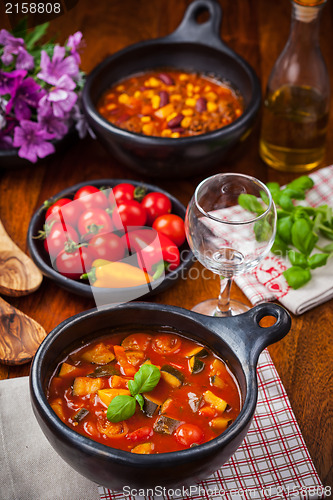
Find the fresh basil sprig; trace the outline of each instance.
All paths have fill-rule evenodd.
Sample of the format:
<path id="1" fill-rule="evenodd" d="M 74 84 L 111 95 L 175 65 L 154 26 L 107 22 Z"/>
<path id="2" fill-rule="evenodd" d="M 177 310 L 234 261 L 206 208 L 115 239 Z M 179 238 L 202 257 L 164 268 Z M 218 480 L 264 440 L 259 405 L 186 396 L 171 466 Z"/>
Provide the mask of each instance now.
<path id="1" fill-rule="evenodd" d="M 129 388 L 131 395 L 117 395 L 110 403 L 107 410 L 107 419 L 114 423 L 127 419 L 134 415 L 136 408 L 136 403 L 137 401 L 142 411 L 144 403 L 144 400 L 141 393 L 151 391 L 158 384 L 161 375 L 158 367 L 152 364 L 143 364 L 134 376 L 134 380 L 129 381 Z"/>
<path id="2" fill-rule="evenodd" d="M 333 241 L 333 208 L 326 205 L 322 205 L 316 208 L 303 205 L 295 205 L 293 200 L 304 200 L 306 191 L 312 188 L 315 182 L 309 177 L 304 175 L 296 179 L 282 188 L 275 181 L 267 184 L 277 208 L 277 230 L 275 240 L 271 251 L 277 255 L 287 255 L 292 266 L 283 273 L 288 283 L 292 288 L 297 289 L 303 286 L 311 280 L 311 270 L 326 265 L 328 259 L 333 255 L 333 243 L 320 247 L 317 244 L 320 235 Z M 238 199 L 239 204 L 245 209 L 260 215 L 263 211 L 259 202 L 255 200 L 253 195 L 241 194 Z M 260 241 L 264 228 L 255 228 L 256 238 Z M 322 253 L 312 253 L 314 249 Z"/>

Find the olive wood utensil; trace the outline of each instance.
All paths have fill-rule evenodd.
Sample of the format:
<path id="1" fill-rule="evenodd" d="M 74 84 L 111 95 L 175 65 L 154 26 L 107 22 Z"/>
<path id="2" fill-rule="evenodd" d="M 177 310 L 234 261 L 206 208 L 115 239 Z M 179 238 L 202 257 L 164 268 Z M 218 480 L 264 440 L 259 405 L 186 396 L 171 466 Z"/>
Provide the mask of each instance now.
<path id="1" fill-rule="evenodd" d="M 8 303 L 0 297 L 0 362 L 7 365 L 18 365 L 26 363 L 30 361 L 34 355 L 37 349 L 45 337 L 46 333 L 42 326 L 25 314 Z"/>
<path id="2" fill-rule="evenodd" d="M 1 221 L 0 222 L 0 293 L 9 296 L 20 296 L 29 294 L 35 291 L 40 285 L 43 279 L 43 275 L 28 255 L 25 254 L 12 240 L 7 233 Z"/>

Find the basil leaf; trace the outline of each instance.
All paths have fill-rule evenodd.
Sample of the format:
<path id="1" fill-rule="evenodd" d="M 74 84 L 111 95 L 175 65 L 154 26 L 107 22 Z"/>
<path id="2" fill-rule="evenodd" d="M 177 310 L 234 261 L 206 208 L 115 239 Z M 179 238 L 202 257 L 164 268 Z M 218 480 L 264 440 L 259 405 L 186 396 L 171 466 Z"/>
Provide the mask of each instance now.
<path id="1" fill-rule="evenodd" d="M 254 213 L 260 214 L 264 212 L 264 210 L 261 204 L 256 196 L 249 194 L 244 194 L 244 193 L 239 195 L 238 200 L 239 205 L 246 210 L 252 212 L 256 212 Z"/>
<path id="2" fill-rule="evenodd" d="M 292 227 L 294 223 L 293 218 L 289 215 L 288 217 L 284 217 L 278 220 L 277 225 L 277 232 L 281 239 L 287 244 L 291 243 L 291 237 L 292 239 L 291 233 Z"/>
<path id="3" fill-rule="evenodd" d="M 136 394 L 135 396 L 135 400 L 137 401 L 140 406 L 141 410 L 143 410 L 144 402 L 143 396 L 140 394 Z"/>
<path id="4" fill-rule="evenodd" d="M 303 268 L 307 268 L 308 266 L 308 261 L 305 255 L 301 253 L 292 250 L 288 252 L 288 256 L 290 261 L 293 266 L 298 266 Z"/>
<path id="5" fill-rule="evenodd" d="M 278 203 L 281 193 L 279 184 L 276 182 L 268 182 L 266 185 L 267 187 L 270 191 L 273 199 L 275 203 Z"/>
<path id="6" fill-rule="evenodd" d="M 322 254 L 317 254 L 311 255 L 308 259 L 308 263 L 310 268 L 313 269 L 326 265 L 329 254 L 325 253 L 320 253 Z"/>
<path id="7" fill-rule="evenodd" d="M 152 390 L 156 386 L 160 379 L 160 371 L 155 365 L 151 364 L 142 364 L 138 372 L 134 376 L 134 380 L 129 382 L 129 389 L 132 395 L 135 395 L 143 392 L 147 392 Z"/>
<path id="8" fill-rule="evenodd" d="M 290 197 L 282 193 L 282 194 L 279 199 L 279 204 L 282 209 L 286 211 L 290 212 L 294 210 L 294 205 Z"/>
<path id="9" fill-rule="evenodd" d="M 273 233 L 273 229 L 271 225 L 266 218 L 265 220 L 260 220 L 255 223 L 254 226 L 254 231 L 256 238 L 257 241 L 260 242 L 269 241 L 271 238 Z"/>
<path id="10" fill-rule="evenodd" d="M 118 395 L 111 401 L 108 407 L 107 412 L 107 419 L 114 423 L 127 419 L 134 415 L 136 407 L 136 400 L 132 396 L 126 395 Z"/>
<path id="11" fill-rule="evenodd" d="M 286 243 L 282 240 L 278 234 L 276 234 L 275 239 L 273 245 L 271 249 L 271 252 L 279 256 L 285 256 L 288 249 L 288 247 Z"/>
<path id="12" fill-rule="evenodd" d="M 309 177 L 305 175 L 302 176 L 294 180 L 286 186 L 292 189 L 301 190 L 305 191 L 312 188 L 314 184 L 313 180 Z"/>
<path id="13" fill-rule="evenodd" d="M 332 253 L 333 251 L 333 243 L 329 243 L 331 244 L 328 244 L 321 249 L 325 252 Z"/>
<path id="14" fill-rule="evenodd" d="M 305 285 L 311 278 L 311 274 L 309 270 L 310 269 L 304 269 L 300 267 L 296 266 L 292 266 L 292 267 L 283 272 L 283 274 L 286 279 L 288 283 L 293 289 L 297 289 Z"/>
<path id="15" fill-rule="evenodd" d="M 318 236 L 312 231 L 312 227 L 310 223 L 307 219 L 297 219 L 294 223 L 291 230 L 292 236 L 292 242 L 295 247 L 302 253 L 309 255 L 313 249 L 315 245 L 318 240 Z"/>
<path id="16" fill-rule="evenodd" d="M 306 199 L 305 198 L 305 194 L 303 190 L 287 187 L 281 192 L 285 195 L 293 199 L 302 200 Z"/>

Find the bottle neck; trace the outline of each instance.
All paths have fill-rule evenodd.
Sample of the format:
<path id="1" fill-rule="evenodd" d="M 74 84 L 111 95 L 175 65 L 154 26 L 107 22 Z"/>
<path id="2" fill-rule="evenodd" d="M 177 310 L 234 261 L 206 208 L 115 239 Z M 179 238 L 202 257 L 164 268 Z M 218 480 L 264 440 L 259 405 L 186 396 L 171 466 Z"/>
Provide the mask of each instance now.
<path id="1" fill-rule="evenodd" d="M 292 16 L 289 42 L 293 42 L 302 43 L 303 46 L 308 45 L 319 44 L 319 37 L 320 15 L 323 6 L 325 5 L 326 1 L 316 5 L 308 5 L 303 2 L 298 4 L 296 0 L 292 0 Z"/>

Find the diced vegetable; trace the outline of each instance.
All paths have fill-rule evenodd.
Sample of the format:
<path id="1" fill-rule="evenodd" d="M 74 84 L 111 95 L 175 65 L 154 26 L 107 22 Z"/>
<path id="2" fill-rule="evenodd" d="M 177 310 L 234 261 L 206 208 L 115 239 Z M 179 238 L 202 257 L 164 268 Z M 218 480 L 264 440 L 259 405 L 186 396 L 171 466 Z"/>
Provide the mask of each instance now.
<path id="1" fill-rule="evenodd" d="M 131 451 L 131 453 L 144 454 L 150 454 L 153 452 L 154 448 L 154 444 L 149 442 L 141 444 L 140 444 L 134 447 Z"/>
<path id="2" fill-rule="evenodd" d="M 144 413 L 149 417 L 151 417 L 158 412 L 161 406 L 161 402 L 158 401 L 153 398 L 149 395 L 149 397 L 147 394 L 143 394 L 144 403 L 143 408 Z"/>
<path id="3" fill-rule="evenodd" d="M 54 411 L 60 419 L 64 421 L 65 420 L 65 416 L 63 408 L 62 401 L 60 398 L 58 398 L 49 404 L 51 405 L 51 406 Z"/>
<path id="4" fill-rule="evenodd" d="M 200 346 L 193 348 L 189 353 L 186 354 L 186 358 L 190 358 L 193 356 L 195 356 L 201 358 L 208 356 L 208 351 L 204 347 Z"/>
<path id="5" fill-rule="evenodd" d="M 106 345 L 102 342 L 93 347 L 93 348 L 86 351 L 82 354 L 82 359 L 89 362 L 99 364 L 105 364 L 109 363 L 114 360 L 115 357 L 113 353 Z"/>
<path id="6" fill-rule="evenodd" d="M 227 402 L 217 396 L 213 393 L 208 390 L 204 392 L 203 396 L 205 401 L 216 409 L 218 413 L 223 413 L 225 410 L 227 406 Z"/>
<path id="7" fill-rule="evenodd" d="M 133 442 L 141 442 L 146 441 L 153 436 L 154 432 L 151 426 L 143 426 L 130 433 L 127 435 L 127 439 L 131 440 Z"/>
<path id="8" fill-rule="evenodd" d="M 205 363 L 195 355 L 189 359 L 189 368 L 191 373 L 193 374 L 197 374 L 201 372 L 205 367 Z"/>
<path id="9" fill-rule="evenodd" d="M 117 375 L 113 375 L 111 379 L 111 387 L 113 388 L 117 388 L 128 389 L 128 380 L 124 378 Z"/>
<path id="10" fill-rule="evenodd" d="M 94 372 L 88 374 L 87 376 L 92 378 L 101 377 L 108 377 L 114 375 L 119 375 L 119 371 L 115 365 L 116 364 L 106 364 L 108 365 L 99 366 L 95 368 Z"/>
<path id="11" fill-rule="evenodd" d="M 119 363 L 121 370 L 123 374 L 130 377 L 135 375 L 136 371 L 137 371 L 135 367 L 129 363 L 128 358 L 127 360 L 126 352 L 123 346 L 114 345 L 114 350 L 116 357 L 118 363 Z"/>
<path id="12" fill-rule="evenodd" d="M 171 435 L 178 427 L 182 422 L 167 416 L 163 415 L 161 415 L 155 422 L 153 428 L 155 432 L 163 434 Z"/>
<path id="13" fill-rule="evenodd" d="M 212 416 L 213 418 L 216 413 L 216 409 L 211 406 L 207 405 L 200 408 L 199 413 L 199 415 L 211 418 Z"/>
<path id="14" fill-rule="evenodd" d="M 163 365 L 161 369 L 161 376 L 171 387 L 175 388 L 180 387 L 183 383 L 184 379 L 184 375 L 178 370 L 172 366 L 168 365 Z"/>
<path id="15" fill-rule="evenodd" d="M 226 385 L 222 378 L 217 375 L 214 375 L 210 377 L 210 383 L 215 387 L 220 388 L 218 389 L 223 389 Z"/>
<path id="16" fill-rule="evenodd" d="M 232 422 L 232 420 L 228 418 L 222 417 L 215 417 L 217 418 L 213 418 L 209 423 L 210 426 L 215 430 L 219 432 L 221 432 L 225 430 Z"/>
<path id="17" fill-rule="evenodd" d="M 171 398 L 167 398 L 162 404 L 160 408 L 160 414 L 163 414 L 170 410 L 170 408 L 173 403 L 173 399 Z"/>
<path id="18" fill-rule="evenodd" d="M 127 350 L 126 353 L 127 358 L 130 364 L 134 366 L 137 366 L 142 363 L 145 357 L 145 355 L 143 351 L 139 350 Z"/>
<path id="19" fill-rule="evenodd" d="M 110 422 L 107 420 L 98 419 L 97 424 L 97 429 L 103 434 L 111 438 L 119 438 L 125 436 L 128 432 L 128 426 L 126 422 L 122 421 L 115 423 Z"/>
<path id="20" fill-rule="evenodd" d="M 130 395 L 130 391 L 126 389 L 125 389 L 106 388 L 108 389 L 102 389 L 97 391 L 97 393 L 101 401 L 102 401 L 107 407 L 110 403 L 116 396 L 121 395 Z"/>
<path id="21" fill-rule="evenodd" d="M 127 352 L 127 350 L 139 350 L 146 351 L 151 341 L 151 336 L 145 333 L 136 333 L 128 336 L 123 340 L 121 344 Z"/>
<path id="22" fill-rule="evenodd" d="M 198 396 L 198 395 L 192 392 L 189 392 L 188 395 L 188 402 L 192 411 L 195 413 L 197 412 L 200 406 L 200 404 L 202 400 L 202 396 Z"/>
<path id="23" fill-rule="evenodd" d="M 226 368 L 225 364 L 221 361 L 217 359 L 215 359 L 211 365 L 210 374 L 211 376 L 216 375 L 220 375 L 226 372 Z"/>
<path id="24" fill-rule="evenodd" d="M 78 423 L 82 421 L 89 413 L 89 409 L 88 411 L 86 408 L 82 408 L 74 415 L 73 420 Z"/>
<path id="25" fill-rule="evenodd" d="M 73 395 L 78 396 L 84 396 L 95 392 L 102 387 L 104 381 L 100 378 L 78 377 L 77 376 L 74 380 L 73 387 Z"/>
<path id="26" fill-rule="evenodd" d="M 65 363 L 62 363 L 59 373 L 60 378 L 69 374 L 74 374 L 76 370 L 77 372 L 77 367 L 68 363 L 64 362 Z"/>

